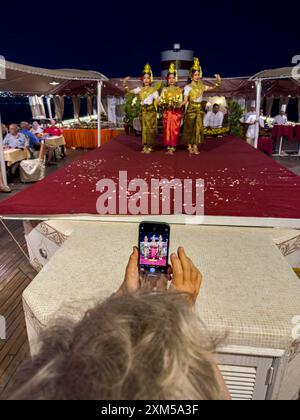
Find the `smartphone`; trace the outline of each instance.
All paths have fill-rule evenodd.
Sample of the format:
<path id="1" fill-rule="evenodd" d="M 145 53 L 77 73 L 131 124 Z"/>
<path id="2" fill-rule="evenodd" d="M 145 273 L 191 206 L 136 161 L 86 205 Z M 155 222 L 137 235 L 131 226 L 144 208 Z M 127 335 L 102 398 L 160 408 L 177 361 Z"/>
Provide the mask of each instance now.
<path id="1" fill-rule="evenodd" d="M 139 226 L 138 242 L 139 246 L 139 269 L 141 273 L 153 275 L 157 275 L 161 273 L 167 273 L 168 268 L 170 236 L 170 225 L 166 223 L 154 222 L 142 222 Z"/>

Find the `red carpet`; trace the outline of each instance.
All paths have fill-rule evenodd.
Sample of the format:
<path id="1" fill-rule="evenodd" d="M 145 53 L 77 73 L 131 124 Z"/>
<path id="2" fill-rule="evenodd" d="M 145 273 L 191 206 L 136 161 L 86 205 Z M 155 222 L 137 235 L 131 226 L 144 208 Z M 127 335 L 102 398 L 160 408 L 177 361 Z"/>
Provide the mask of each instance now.
<path id="1" fill-rule="evenodd" d="M 0 204 L 0 215 L 51 215 L 74 214 L 96 214 L 96 201 L 99 195 L 94 189 L 98 179 L 105 178 L 117 180 L 119 170 L 128 170 L 128 180 L 141 177 L 150 182 L 151 178 L 181 178 L 205 178 L 205 215 L 224 216 L 290 218 L 300 218 L 300 177 L 285 169 L 271 158 L 247 145 L 243 140 L 233 137 L 228 137 L 222 140 L 208 138 L 201 148 L 201 155 L 191 157 L 181 147 L 174 156 L 167 156 L 159 144 L 156 152 L 150 155 L 139 154 L 141 148 L 140 139 L 129 136 L 120 136 L 98 149 L 88 153 L 78 160 L 59 170 L 42 181 Z"/>

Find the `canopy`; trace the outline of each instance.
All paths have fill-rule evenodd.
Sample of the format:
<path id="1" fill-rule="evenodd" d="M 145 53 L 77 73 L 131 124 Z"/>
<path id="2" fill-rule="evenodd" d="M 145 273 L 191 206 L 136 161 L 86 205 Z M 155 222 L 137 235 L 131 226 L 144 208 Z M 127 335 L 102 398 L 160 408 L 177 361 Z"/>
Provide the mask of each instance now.
<path id="1" fill-rule="evenodd" d="M 72 69 L 67 69 L 53 70 L 13 63 L 13 62 L 6 61 L 5 65 L 6 73 L 6 78 L 0 80 L 0 91 L 10 92 L 16 95 L 20 94 L 33 95 L 58 95 L 62 91 L 68 89 L 72 83 L 76 82 L 77 86 L 82 86 L 87 85 L 93 82 L 104 81 L 108 81 L 108 78 L 102 74 L 94 71 L 87 71 Z"/>
<path id="2" fill-rule="evenodd" d="M 259 81 L 263 82 L 262 87 L 263 95 L 269 97 L 283 97 L 287 96 L 294 97 L 300 97 L 300 77 L 298 80 L 294 77 L 295 67 L 285 67 L 283 68 L 271 69 L 262 71 L 251 77 L 251 81 L 255 82 Z"/>
<path id="3" fill-rule="evenodd" d="M 261 79 L 261 80 L 282 79 L 289 79 L 293 78 L 293 72 L 295 68 L 296 67 L 282 67 L 284 68 L 280 68 L 265 70 L 260 72 L 251 77 L 251 80 L 256 80 Z"/>

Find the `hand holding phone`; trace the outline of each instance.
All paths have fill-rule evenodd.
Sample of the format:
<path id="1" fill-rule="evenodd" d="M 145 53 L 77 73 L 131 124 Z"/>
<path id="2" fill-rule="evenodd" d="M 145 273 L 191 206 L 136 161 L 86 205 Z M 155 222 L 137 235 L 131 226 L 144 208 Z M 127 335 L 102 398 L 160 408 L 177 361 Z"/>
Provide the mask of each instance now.
<path id="1" fill-rule="evenodd" d="M 139 272 L 155 276 L 161 274 L 161 273 L 166 274 L 168 269 L 170 239 L 170 225 L 166 223 L 152 222 L 142 222 L 139 226 L 138 245 L 139 243 Z"/>

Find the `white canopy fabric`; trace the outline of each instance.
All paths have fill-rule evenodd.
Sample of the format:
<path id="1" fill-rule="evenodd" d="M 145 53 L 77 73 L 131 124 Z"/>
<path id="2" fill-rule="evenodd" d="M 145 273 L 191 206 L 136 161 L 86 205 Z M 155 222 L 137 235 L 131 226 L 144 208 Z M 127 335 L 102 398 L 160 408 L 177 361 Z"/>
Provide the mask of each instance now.
<path id="1" fill-rule="evenodd" d="M 0 91 L 10 92 L 16 95 L 20 94 L 33 95 L 53 95 L 57 94 L 75 81 L 84 84 L 91 82 L 108 81 L 108 78 L 99 72 L 91 71 L 86 71 L 74 69 L 67 69 L 53 70 L 30 66 L 6 61 L 5 65 L 6 73 L 5 79 L 0 79 Z"/>
<path id="2" fill-rule="evenodd" d="M 282 79 L 289 79 L 293 78 L 293 72 L 295 68 L 296 67 L 282 67 L 284 68 L 271 69 L 262 71 L 252 76 L 250 80 L 263 80 Z"/>

